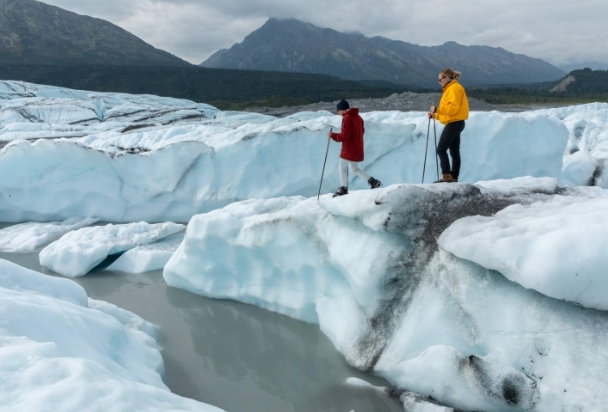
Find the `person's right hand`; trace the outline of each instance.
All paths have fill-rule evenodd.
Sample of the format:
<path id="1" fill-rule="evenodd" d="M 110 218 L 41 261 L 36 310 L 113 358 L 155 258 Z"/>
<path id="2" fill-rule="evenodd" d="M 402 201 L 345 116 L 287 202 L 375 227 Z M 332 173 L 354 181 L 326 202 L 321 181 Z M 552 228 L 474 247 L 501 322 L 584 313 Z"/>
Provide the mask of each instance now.
<path id="1" fill-rule="evenodd" d="M 427 115 L 429 119 L 432 119 L 433 118 L 433 114 L 432 112 L 428 112 Z"/>

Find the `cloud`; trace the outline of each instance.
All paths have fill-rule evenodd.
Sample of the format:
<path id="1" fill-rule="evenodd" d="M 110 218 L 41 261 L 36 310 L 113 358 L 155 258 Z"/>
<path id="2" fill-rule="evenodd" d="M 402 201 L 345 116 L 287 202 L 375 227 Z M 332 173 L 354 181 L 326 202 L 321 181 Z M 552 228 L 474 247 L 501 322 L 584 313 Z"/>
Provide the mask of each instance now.
<path id="1" fill-rule="evenodd" d="M 372 4 L 367 0 L 336 1 L 316 0 L 134 0 L 127 2 L 120 0 L 46 0 L 45 2 L 79 13 L 106 19 L 133 33 L 158 48 L 166 50 L 194 63 L 199 63 L 221 48 L 228 48 L 262 25 L 268 17 L 295 18 L 320 26 L 346 32 L 360 32 L 370 36 L 381 36 L 423 45 L 436 45 L 452 40 L 466 45 L 483 44 L 543 59 L 555 64 L 589 60 L 608 61 L 608 26 L 604 23 L 608 12 L 608 3 L 604 0 L 581 0 L 577 2 L 558 0 L 495 0 L 491 2 L 479 0 L 463 0 L 456 2 L 441 0 L 375 0 Z"/>

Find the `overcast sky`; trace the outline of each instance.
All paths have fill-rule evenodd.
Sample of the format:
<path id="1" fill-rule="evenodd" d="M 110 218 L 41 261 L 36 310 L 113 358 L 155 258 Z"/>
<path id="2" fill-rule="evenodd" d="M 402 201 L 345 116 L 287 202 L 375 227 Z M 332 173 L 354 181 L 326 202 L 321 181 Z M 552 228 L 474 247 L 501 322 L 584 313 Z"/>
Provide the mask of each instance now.
<path id="1" fill-rule="evenodd" d="M 53 0 L 43 1 L 75 12 L 105 19 L 129 31 L 156 47 L 170 52 L 197 65 L 218 49 L 230 47 L 261 26 L 269 17 L 296 18 L 320 26 L 346 32 L 358 31 L 368 36 L 381 36 L 423 45 L 438 45 L 450 40 L 467 45 L 487 45 L 543 59 L 557 65 L 573 62 L 598 60 L 608 64 L 608 0 L 602 0 L 385 0 L 192 0 Z"/>

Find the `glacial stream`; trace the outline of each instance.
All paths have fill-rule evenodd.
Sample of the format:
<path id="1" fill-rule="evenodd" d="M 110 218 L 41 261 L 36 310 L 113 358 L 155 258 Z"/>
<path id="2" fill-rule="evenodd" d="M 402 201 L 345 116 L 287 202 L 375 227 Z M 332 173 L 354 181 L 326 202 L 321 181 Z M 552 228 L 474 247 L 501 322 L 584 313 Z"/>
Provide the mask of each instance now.
<path id="1" fill-rule="evenodd" d="M 91 298 L 107 301 L 136 314 L 160 327 L 160 342 L 165 365 L 165 382 L 174 393 L 220 407 L 228 412 L 331 412 L 385 412 L 402 410 L 397 402 L 373 390 L 346 385 L 346 378 L 358 377 L 376 385 L 387 386 L 385 381 L 362 373 L 350 367 L 317 325 L 308 324 L 256 307 L 235 302 L 210 299 L 185 291 L 167 286 L 160 271 L 138 274 L 125 274 L 99 270 L 74 280 L 84 287 Z M 18 254 L 0 253 L 0 259 L 6 259 L 27 268 L 55 275 L 40 268 L 38 253 Z"/>

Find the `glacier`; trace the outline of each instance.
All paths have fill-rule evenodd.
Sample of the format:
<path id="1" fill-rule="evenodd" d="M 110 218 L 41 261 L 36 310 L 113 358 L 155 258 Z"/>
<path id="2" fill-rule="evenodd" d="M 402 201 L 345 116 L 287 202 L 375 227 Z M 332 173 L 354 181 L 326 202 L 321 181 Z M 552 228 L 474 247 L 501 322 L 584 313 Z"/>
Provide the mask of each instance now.
<path id="1" fill-rule="evenodd" d="M 0 80 L 0 221 L 13 223 L 30 222 L 0 231 L 0 246 L 11 251 L 32 251 L 52 241 L 40 254 L 41 264 L 65 276 L 83 276 L 108 256 L 125 252 L 107 270 L 136 273 L 163 268 L 167 284 L 213 298 L 238 300 L 318 325 L 352 366 L 388 379 L 397 389 L 377 388 L 402 403 L 406 410 L 593 412 L 603 410 L 608 398 L 601 384 L 607 380 L 608 360 L 603 349 L 608 333 L 607 296 L 604 213 L 608 196 L 608 104 L 600 103 L 517 113 L 472 113 L 462 137 L 463 183 L 451 185 L 421 185 L 428 121 L 423 112 L 366 112 L 366 159 L 361 166 L 386 184 L 384 189 L 368 191 L 365 182 L 351 175 L 349 196 L 333 199 L 327 194 L 339 186 L 337 167 L 339 145 L 331 144 L 320 201 L 316 199 L 329 128 L 339 128 L 341 119 L 329 112 L 305 112 L 281 118 L 252 113 L 221 111 L 209 105 L 154 96 L 88 92 Z M 153 411 L 163 402 L 177 410 L 205 410 L 197 403 L 181 403 L 158 383 L 159 365 L 142 367 L 136 359 L 117 377 L 82 369 L 69 372 L 84 382 L 126 380 L 118 397 L 144 390 Z M 143 338 L 153 348 L 153 326 L 117 308 L 91 300 L 71 286 L 53 296 L 118 319 L 127 329 L 136 324 L 145 330 Z M 0 275 L 8 289 L 28 292 L 42 284 L 30 273 L 19 282 Z M 437 179 L 432 126 L 425 184 Z M 38 354 L 38 345 L 19 340 L 2 346 L 17 351 L 23 346 Z M 16 411 L 30 400 L 12 391 Z M 124 410 L 144 404 L 136 394 Z M 112 374 L 117 366 L 95 355 Z M 47 358 L 42 357 L 39 366 L 45 376 Z M 78 228 L 99 221 L 112 225 Z M 19 272 L 0 261 L 0 270 Z M 8 306 L 21 299 L 10 297 Z"/>
<path id="2" fill-rule="evenodd" d="M 341 199 L 292 197 L 243 201 L 193 218 L 187 228 L 186 237 L 165 268 L 164 277 L 168 284 L 214 298 L 231 299 L 253 304 L 308 322 L 317 323 L 352 366 L 383 376 L 400 388 L 427 396 L 459 410 L 514 411 L 599 411 L 608 400 L 599 385 L 607 379 L 608 361 L 603 348 L 608 335 L 608 314 L 551 298 L 510 281 L 499 272 L 460 258 L 438 247 L 437 240 L 450 227 L 471 216 L 497 216 L 521 205 L 557 204 L 562 196 L 574 201 L 603 201 L 608 192 L 602 189 L 561 186 L 556 179 L 519 179 L 472 184 L 398 185 L 374 191 L 355 191 Z"/>
<path id="3" fill-rule="evenodd" d="M 162 381 L 163 362 L 156 340 L 157 331 L 154 326 L 135 315 L 110 304 L 90 299 L 79 285 L 69 280 L 47 276 L 0 259 L 0 379 L 2 383 L 0 402 L 3 412 L 35 411 L 48 412 L 63 411 L 67 412 L 100 411 L 130 412 L 135 411 L 174 411 L 221 412 L 220 409 L 172 394 Z"/>

